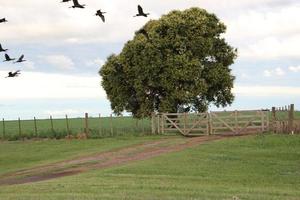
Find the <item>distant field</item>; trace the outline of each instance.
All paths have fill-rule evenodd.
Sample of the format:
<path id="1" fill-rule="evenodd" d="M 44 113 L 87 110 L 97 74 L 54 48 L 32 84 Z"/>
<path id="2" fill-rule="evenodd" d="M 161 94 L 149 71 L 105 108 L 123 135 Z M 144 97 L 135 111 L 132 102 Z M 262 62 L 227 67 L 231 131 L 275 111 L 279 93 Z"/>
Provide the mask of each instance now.
<path id="1" fill-rule="evenodd" d="M 139 120 L 135 119 L 131 117 L 103 117 L 99 118 L 89 118 L 88 123 L 89 123 L 90 135 L 93 138 L 109 137 L 113 136 L 132 135 L 145 135 L 151 133 L 151 123 L 149 119 Z M 35 132 L 35 126 L 33 120 L 21 120 L 21 135 L 19 129 L 19 125 L 18 121 L 5 121 L 5 133 L 3 130 L 3 124 L 4 123 L 0 122 L 0 138 L 4 137 L 11 140 L 23 138 L 29 138 L 33 137 L 37 135 L 41 138 L 45 137 L 54 138 L 64 138 L 67 134 L 67 124 L 66 119 L 53 119 L 53 124 L 54 132 L 51 127 L 51 123 L 50 119 L 38 119 L 36 125 L 37 123 L 37 134 Z M 68 120 L 70 133 L 74 135 L 84 132 L 84 119 L 80 118 L 73 118 Z"/>
<path id="2" fill-rule="evenodd" d="M 164 199 L 171 200 L 183 200 L 187 199 L 200 200 L 234 200 L 299 200 L 300 196 L 300 135 L 275 135 L 269 134 L 228 139 L 207 143 L 179 152 L 162 155 L 158 157 L 102 170 L 96 170 L 78 175 L 38 183 L 10 186 L 0 186 L 0 199 L 45 200 L 77 200 L 86 199 L 90 200 L 105 199 L 156 200 Z M 9 155 L 15 160 L 25 157 L 24 162 L 31 166 L 35 163 L 48 162 L 46 156 L 37 156 L 39 147 L 44 146 L 43 151 L 47 151 L 52 161 L 56 160 L 55 154 L 61 159 L 67 155 L 62 156 L 56 153 L 61 152 L 70 144 L 66 142 L 55 145 L 58 149 L 50 147 L 53 141 L 41 141 L 30 144 L 35 147 L 29 148 L 27 143 L 19 142 L 5 142 L 0 154 L 2 172 L 8 170 L 12 165 Z M 127 141 L 119 141 L 114 138 L 95 141 L 103 141 L 99 146 L 99 151 L 123 145 L 127 142 L 137 141 L 133 138 Z M 84 148 L 80 147 L 82 141 L 73 141 L 72 147 L 77 154 L 81 154 L 79 149 L 83 149 L 82 153 L 95 152 L 96 144 L 88 144 L 91 140 L 87 140 Z M 18 161 L 21 165 L 19 169 L 25 167 Z M 19 153 L 14 153 L 17 148 Z M 12 169 L 17 170 L 18 166 Z M 145 140 L 153 138 L 149 137 Z"/>

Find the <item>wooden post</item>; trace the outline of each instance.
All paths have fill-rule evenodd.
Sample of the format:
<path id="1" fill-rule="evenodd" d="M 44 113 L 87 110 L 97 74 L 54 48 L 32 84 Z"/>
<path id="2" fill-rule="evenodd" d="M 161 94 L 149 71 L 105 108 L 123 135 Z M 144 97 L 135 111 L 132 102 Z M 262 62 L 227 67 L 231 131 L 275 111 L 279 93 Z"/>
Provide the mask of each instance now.
<path id="1" fill-rule="evenodd" d="M 289 115 L 288 128 L 288 132 L 291 133 L 292 133 L 293 129 L 294 119 L 294 104 L 291 104 L 290 107 Z"/>
<path id="2" fill-rule="evenodd" d="M 102 135 L 102 131 L 101 122 L 101 114 L 99 114 L 99 135 Z"/>
<path id="3" fill-rule="evenodd" d="M 155 123 L 155 114 L 154 111 L 151 115 L 151 130 L 153 135 L 156 133 L 155 126 L 156 128 Z"/>
<path id="4" fill-rule="evenodd" d="M 6 135 L 5 124 L 5 119 L 3 117 L 2 121 L 3 127 L 2 126 L 3 130 L 3 138 L 4 140 Z"/>
<path id="5" fill-rule="evenodd" d="M 19 130 L 19 136 L 21 139 L 22 133 L 21 126 L 21 122 L 20 118 L 18 118 L 18 122 Z"/>
<path id="6" fill-rule="evenodd" d="M 34 117 L 34 126 L 35 136 L 38 137 L 38 133 L 37 126 L 36 117 Z"/>
<path id="7" fill-rule="evenodd" d="M 209 112 L 206 113 L 207 117 L 207 135 L 210 135 L 211 133 L 211 127 L 210 120 L 210 116 Z"/>
<path id="8" fill-rule="evenodd" d="M 272 121 L 275 121 L 276 119 L 276 108 L 274 107 L 272 107 Z"/>
<path id="9" fill-rule="evenodd" d="M 270 115 L 269 111 L 267 111 L 265 112 L 266 118 L 266 124 L 267 122 L 266 126 L 268 127 L 266 127 L 268 132 L 270 131 L 270 120 L 269 113 Z"/>
<path id="10" fill-rule="evenodd" d="M 50 118 L 51 130 L 53 134 L 54 131 L 53 120 L 51 115 L 50 114 Z"/>
<path id="11" fill-rule="evenodd" d="M 263 134 L 264 131 L 264 115 L 262 110 L 260 111 L 261 119 L 261 130 Z"/>
<path id="12" fill-rule="evenodd" d="M 165 114 L 163 113 L 161 117 L 161 133 L 164 134 L 165 132 L 165 127 L 164 123 L 165 119 Z"/>
<path id="13" fill-rule="evenodd" d="M 141 121 L 142 125 L 142 133 L 144 136 L 145 132 L 144 119 L 144 113 L 142 116 L 142 123 Z"/>
<path id="14" fill-rule="evenodd" d="M 111 113 L 110 118 L 110 126 L 111 132 L 110 130 L 111 135 L 112 137 L 114 133 L 113 130 L 113 118 Z"/>
<path id="15" fill-rule="evenodd" d="M 67 131 L 67 135 L 70 136 L 70 130 L 69 125 L 68 116 L 66 114 L 66 125 Z"/>
<path id="16" fill-rule="evenodd" d="M 88 113 L 85 113 L 85 133 L 87 136 L 87 138 L 89 134 L 89 130 L 88 119 Z"/>
<path id="17" fill-rule="evenodd" d="M 160 114 L 157 114 L 157 133 L 160 134 L 161 134 L 160 123 Z"/>
<path id="18" fill-rule="evenodd" d="M 236 109 L 234 113 L 235 119 L 235 134 L 239 133 L 238 132 L 238 112 Z"/>
<path id="19" fill-rule="evenodd" d="M 185 135 L 187 131 L 186 128 L 187 130 L 187 114 L 185 111 L 184 116 L 184 131 L 183 129 L 184 135 Z M 176 116 L 179 117 L 179 115 Z M 175 121 L 175 123 L 176 123 L 176 122 Z"/>

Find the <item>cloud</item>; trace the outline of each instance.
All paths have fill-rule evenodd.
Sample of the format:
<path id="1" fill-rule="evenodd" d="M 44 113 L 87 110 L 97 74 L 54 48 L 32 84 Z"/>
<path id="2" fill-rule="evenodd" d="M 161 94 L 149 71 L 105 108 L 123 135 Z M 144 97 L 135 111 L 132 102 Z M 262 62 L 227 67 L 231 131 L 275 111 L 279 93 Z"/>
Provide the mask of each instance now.
<path id="1" fill-rule="evenodd" d="M 290 66 L 289 69 L 290 71 L 295 72 L 300 72 L 300 66 Z"/>
<path id="2" fill-rule="evenodd" d="M 93 66 L 100 67 L 104 65 L 105 61 L 99 58 L 97 58 L 91 61 L 86 62 L 86 65 L 90 67 Z"/>
<path id="3" fill-rule="evenodd" d="M 42 113 L 47 116 L 51 115 L 57 117 L 62 117 L 66 115 L 66 114 L 70 116 L 81 115 L 85 112 L 86 112 L 88 111 L 77 109 L 65 109 L 61 110 L 46 110 Z"/>
<path id="4" fill-rule="evenodd" d="M 280 96 L 287 95 L 295 97 L 296 96 L 300 96 L 300 87 L 293 87 L 273 86 L 240 86 L 238 85 L 234 87 L 233 92 L 235 95 L 240 96 L 262 97 L 271 96 Z"/>
<path id="5" fill-rule="evenodd" d="M 244 12 L 237 16 L 233 18 L 228 19 L 227 26 L 228 24 L 228 35 L 236 40 L 242 40 L 246 38 L 250 40 L 253 38 L 263 38 L 271 36 L 279 36 L 294 35 L 298 33 L 300 29 L 300 23 L 299 19 L 300 15 L 299 8 L 300 10 L 300 4 L 295 3 L 293 4 L 285 4 L 279 7 L 272 9 L 252 9 Z"/>
<path id="6" fill-rule="evenodd" d="M 45 61 L 46 62 L 57 68 L 64 70 L 72 70 L 74 67 L 74 63 L 71 58 L 68 57 L 64 55 L 49 55 L 45 56 L 41 56 Z"/>
<path id="7" fill-rule="evenodd" d="M 27 72 L 21 74 L 18 78 L 4 79 L 0 79 L 0 89 L 3 94 L 6 94 L 0 96 L 0 100 L 7 100 L 12 99 L 16 100 L 20 99 L 88 99 L 92 98 L 105 99 L 106 95 L 104 90 L 101 88 L 100 83 L 101 80 L 99 76 L 87 76 L 71 75 L 51 74 L 36 72 Z M 6 75 L 6 71 L 0 71 L 0 74 Z"/>
<path id="8" fill-rule="evenodd" d="M 27 61 L 23 63 L 23 67 L 29 70 L 34 70 L 35 68 L 35 63 L 31 61 Z"/>
<path id="9" fill-rule="evenodd" d="M 285 72 L 282 68 L 278 67 L 272 70 L 264 70 L 264 76 L 268 77 L 275 76 L 281 76 L 285 75 Z"/>
<path id="10" fill-rule="evenodd" d="M 300 56 L 300 36 L 296 34 L 296 36 L 287 37 L 282 39 L 275 37 L 267 37 L 260 40 L 255 41 L 254 43 L 242 48 L 239 50 L 241 58 L 244 59 L 257 59 L 261 60 L 276 59 L 285 58 L 283 57 L 292 58 L 299 58 Z M 299 28 L 300 30 L 300 25 Z"/>
<path id="11" fill-rule="evenodd" d="M 245 13 L 246 10 L 264 7 L 275 7 L 271 3 L 276 3 L 284 7 L 290 2 L 296 2 L 292 0 L 245 0 L 241 1 L 231 0 L 210 0 L 212 1 L 200 0 L 179 1 L 171 0 L 156 0 L 148 1 L 146 0 L 134 1 L 112 0 L 105 3 L 94 0 L 89 0 L 85 9 L 69 9 L 70 3 L 61 4 L 59 1 L 47 0 L 39 1 L 31 0 L 22 1 L 18 0 L 2 1 L 0 5 L 1 14 L 7 17 L 9 21 L 0 32 L 0 38 L 3 40 L 28 43 L 33 41 L 48 42 L 54 42 L 87 43 L 96 41 L 105 43 L 114 42 L 123 42 L 129 39 L 133 36 L 133 32 L 138 29 L 150 19 L 156 19 L 163 14 L 175 9 L 183 10 L 192 7 L 199 7 L 207 9 L 211 12 L 215 12 L 219 16 L 232 16 L 232 9 L 237 13 Z M 293 26 L 286 22 L 290 19 L 297 23 L 296 18 L 291 18 L 297 15 L 295 10 L 290 9 L 275 13 L 276 20 L 272 20 L 273 15 L 271 11 L 263 16 L 259 13 L 248 13 L 240 17 L 233 17 L 235 20 L 231 22 L 229 31 L 235 36 L 239 36 L 239 33 L 249 30 L 251 28 L 257 32 L 263 33 L 264 29 L 260 31 L 258 28 L 264 28 L 266 23 L 274 25 L 277 19 L 280 24 L 291 27 Z M 146 18 L 135 18 L 131 17 L 137 12 L 137 3 L 142 5 L 146 11 L 151 13 L 150 17 Z M 95 8 L 100 8 L 107 12 L 106 15 L 107 20 L 105 24 L 95 15 Z M 255 19 L 255 23 L 245 23 L 244 19 L 251 22 Z M 275 29 L 271 28 L 266 34 Z"/>

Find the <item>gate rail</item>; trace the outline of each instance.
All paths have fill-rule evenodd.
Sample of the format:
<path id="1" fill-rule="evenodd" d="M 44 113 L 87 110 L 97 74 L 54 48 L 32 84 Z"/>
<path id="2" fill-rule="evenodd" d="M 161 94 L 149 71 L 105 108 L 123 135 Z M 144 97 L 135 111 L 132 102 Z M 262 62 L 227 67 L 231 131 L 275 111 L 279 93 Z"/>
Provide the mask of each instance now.
<path id="1" fill-rule="evenodd" d="M 164 134 L 170 132 L 174 132 L 179 133 L 184 136 L 194 136 L 216 134 L 232 133 L 236 134 L 240 134 L 252 132 L 263 132 L 269 130 L 269 111 L 257 110 L 247 110 L 245 111 L 230 111 L 203 113 L 160 113 L 156 115 L 154 113 L 152 116 L 152 133 L 155 134 L 155 133 Z"/>

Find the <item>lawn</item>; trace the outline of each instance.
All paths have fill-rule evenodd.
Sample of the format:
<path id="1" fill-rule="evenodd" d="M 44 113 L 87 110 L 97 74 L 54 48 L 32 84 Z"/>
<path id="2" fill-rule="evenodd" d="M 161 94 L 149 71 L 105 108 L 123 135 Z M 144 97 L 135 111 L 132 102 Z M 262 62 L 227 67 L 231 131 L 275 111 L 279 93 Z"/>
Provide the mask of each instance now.
<path id="1" fill-rule="evenodd" d="M 103 170 L 96 170 L 78 175 L 39 183 L 11 186 L 0 186 L 0 199 L 46 199 L 70 199 L 74 200 L 81 199 L 184 199 L 224 199 L 283 200 L 300 200 L 300 135 L 273 135 L 269 134 L 228 139 L 206 143 L 180 152 L 166 154 L 149 160 L 134 162 L 129 164 Z M 17 147 L 22 148 L 23 143 L 13 143 Z M 4 163 L 8 162 L 9 158 L 1 159 Z M 111 145 L 119 141 L 115 140 Z M 49 151 L 53 151 L 52 147 Z"/>
<path id="2" fill-rule="evenodd" d="M 38 165 L 47 164 L 53 162 L 69 159 L 83 155 L 101 152 L 115 149 L 135 144 L 139 144 L 144 142 L 157 140 L 163 138 L 162 136 L 152 136 L 147 137 L 119 137 L 102 139 L 92 140 L 47 140 L 33 141 L 29 140 L 24 142 L 23 141 L 3 142 L 0 141 L 0 177 L 1 174 L 13 171 Z"/>

